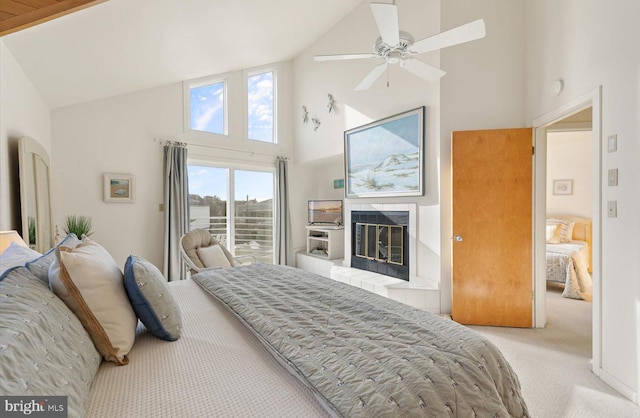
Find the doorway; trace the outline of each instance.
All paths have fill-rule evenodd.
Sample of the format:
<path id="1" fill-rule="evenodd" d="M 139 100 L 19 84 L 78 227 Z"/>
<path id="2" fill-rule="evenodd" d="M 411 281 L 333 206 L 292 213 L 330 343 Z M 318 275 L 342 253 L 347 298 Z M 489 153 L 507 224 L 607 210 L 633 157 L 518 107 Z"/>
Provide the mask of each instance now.
<path id="1" fill-rule="evenodd" d="M 546 257 L 546 226 L 547 204 L 547 188 L 551 179 L 547 178 L 547 143 L 548 132 L 553 130 L 552 125 L 561 126 L 573 123 L 571 117 L 584 111 L 591 113 L 592 127 L 591 143 L 592 147 L 591 167 L 592 177 L 591 203 L 592 207 L 592 280 L 593 284 L 592 299 L 592 353 L 593 359 L 592 366 L 594 373 L 598 375 L 601 368 L 601 355 L 600 351 L 601 331 L 601 305 L 600 301 L 602 289 L 600 277 L 601 267 L 601 217 L 602 211 L 601 198 L 602 178 L 601 159 L 602 148 L 601 133 L 601 89 L 598 88 L 534 120 L 536 156 L 535 162 L 534 207 L 534 231 L 535 247 L 534 252 L 535 274 L 535 326 L 540 328 L 544 327 L 547 321 L 547 315 L 546 306 L 547 302 Z"/>

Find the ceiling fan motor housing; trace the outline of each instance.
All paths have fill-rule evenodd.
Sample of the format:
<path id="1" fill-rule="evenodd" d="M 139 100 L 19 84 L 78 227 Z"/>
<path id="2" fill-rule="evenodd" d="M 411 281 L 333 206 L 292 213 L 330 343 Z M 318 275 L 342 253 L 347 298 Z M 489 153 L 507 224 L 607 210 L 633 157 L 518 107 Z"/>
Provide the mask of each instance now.
<path id="1" fill-rule="evenodd" d="M 408 48 L 415 42 L 413 37 L 410 33 L 403 31 L 399 31 L 399 37 L 400 41 L 397 45 L 391 46 L 385 43 L 382 39 L 382 37 L 378 37 L 375 42 L 373 48 L 374 53 L 386 59 L 388 63 L 394 64 L 400 61 L 404 56 L 409 55 Z"/>

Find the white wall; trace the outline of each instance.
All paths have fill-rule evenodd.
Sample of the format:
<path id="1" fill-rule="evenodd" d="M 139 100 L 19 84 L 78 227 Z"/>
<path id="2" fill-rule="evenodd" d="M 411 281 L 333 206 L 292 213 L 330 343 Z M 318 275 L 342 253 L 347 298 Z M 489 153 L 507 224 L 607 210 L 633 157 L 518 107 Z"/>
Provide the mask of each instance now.
<path id="1" fill-rule="evenodd" d="M 638 64 L 640 60 L 640 50 L 634 42 L 640 38 L 640 27 L 637 23 L 640 12 L 640 3 L 636 0 L 618 0 L 611 2 L 592 0 L 526 0 L 527 26 L 527 123 L 602 85 L 602 149 L 593 151 L 602 153 L 602 202 L 594 202 L 602 211 L 602 298 L 602 377 L 628 395 L 636 396 L 638 389 L 638 345 L 640 322 L 640 284 L 638 258 L 640 243 L 637 238 L 639 230 L 639 168 L 638 164 L 640 131 L 638 124 Z M 609 168 L 619 168 L 619 187 L 606 187 L 606 173 Z M 555 97 L 549 94 L 550 85 L 557 77 L 565 80 L 565 92 Z M 609 154 L 606 149 L 606 137 L 617 133 L 619 151 Z M 606 201 L 617 200 L 618 218 L 606 218 Z"/>
<path id="2" fill-rule="evenodd" d="M 4 42 L 0 39 L 0 230 L 21 229 L 20 218 L 20 207 L 19 184 L 17 157 L 17 142 L 20 137 L 25 136 L 32 137 L 42 145 L 51 156 L 50 110 L 27 77 Z"/>
<path id="3" fill-rule="evenodd" d="M 548 132 L 547 140 L 547 214 L 567 214 L 591 219 L 593 202 L 592 192 L 593 188 L 592 158 L 592 131 L 573 131 L 571 132 Z M 554 181 L 560 179 L 573 179 L 573 190 L 571 195 L 554 195 Z"/>
<path id="4" fill-rule="evenodd" d="M 417 275 L 438 281 L 440 276 L 438 169 L 439 105 L 439 85 L 426 83 L 396 65 L 390 67 L 388 75 L 390 86 L 386 86 L 387 75 L 383 75 L 369 90 L 358 92 L 353 90 L 360 82 L 379 62 L 375 60 L 358 60 L 327 62 L 314 62 L 313 55 L 320 54 L 360 53 L 370 52 L 378 32 L 368 1 L 364 1 L 308 49 L 294 60 L 294 100 L 295 164 L 307 165 L 315 179 L 315 190 L 293 198 L 305 199 L 343 197 L 344 189 L 332 189 L 334 179 L 343 178 L 344 131 L 379 119 L 422 106 L 426 106 L 426 130 L 425 161 L 426 169 L 425 196 L 420 198 L 403 198 L 359 199 L 362 203 L 373 202 L 395 203 L 417 202 L 420 210 L 418 235 L 419 241 Z M 439 32 L 440 1 L 404 0 L 398 3 L 400 27 L 409 32 L 418 40 Z M 302 124 L 302 106 L 306 106 L 312 117 L 317 117 L 322 123 L 315 132 L 311 124 Z M 430 64 L 439 66 L 439 53 L 431 53 L 420 57 Z M 329 93 L 336 99 L 336 110 L 329 115 L 327 107 Z M 294 234 L 304 235 L 304 230 L 294 225 Z"/>
<path id="5" fill-rule="evenodd" d="M 73 214 L 92 217 L 95 232 L 92 237 L 108 250 L 119 265 L 123 266 L 127 257 L 132 254 L 148 259 L 157 266 L 162 266 L 164 215 L 158 208 L 163 199 L 162 146 L 153 140 L 157 138 L 187 142 L 189 159 L 256 165 L 274 164 L 274 155 L 291 156 L 291 86 L 290 63 L 281 65 L 278 81 L 278 99 L 281 105 L 278 116 L 279 146 L 243 140 L 243 128 L 242 71 L 229 75 L 235 90 L 229 92 L 230 120 L 230 137 L 209 136 L 196 132 L 185 132 L 183 124 L 183 84 L 179 83 L 53 110 L 52 115 L 52 145 L 55 150 L 52 187 L 56 197 L 53 208 L 54 222 L 59 224 L 66 215 Z M 104 203 L 103 198 L 103 173 L 117 173 L 134 174 L 136 183 L 135 203 Z"/>

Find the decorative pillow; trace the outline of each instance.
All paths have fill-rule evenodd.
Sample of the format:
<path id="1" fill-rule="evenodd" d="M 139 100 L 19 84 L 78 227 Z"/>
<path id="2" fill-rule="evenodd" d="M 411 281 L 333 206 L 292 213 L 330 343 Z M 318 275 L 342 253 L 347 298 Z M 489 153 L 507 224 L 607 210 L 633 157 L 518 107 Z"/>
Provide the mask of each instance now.
<path id="1" fill-rule="evenodd" d="M 88 334 L 78 319 L 60 299 L 48 289 L 47 285 L 23 267 L 18 267 L 0 276 L 0 283 L 0 356 L 0 394 L 8 396 L 45 396 L 68 395 L 68 417 L 84 417 L 89 396 L 91 384 L 101 362 L 101 357 Z"/>
<path id="2" fill-rule="evenodd" d="M 180 310 L 167 285 L 167 281 L 158 268 L 147 260 L 132 255 L 127 258 L 124 270 L 124 284 L 132 306 L 138 317 L 153 335 L 166 341 L 175 341 L 180 337 L 182 320 Z"/>
<path id="3" fill-rule="evenodd" d="M 49 281 L 48 273 L 49 269 L 55 258 L 55 247 L 54 247 L 38 258 L 27 263 L 26 266 L 29 270 L 32 273 L 46 284 L 48 285 Z M 63 245 L 64 246 L 75 247 L 80 241 L 75 234 L 71 233 L 64 238 L 57 246 Z"/>
<path id="4" fill-rule="evenodd" d="M 196 250 L 198 255 L 205 267 L 220 267 L 227 268 L 232 267 L 228 259 L 220 246 L 216 244 L 206 247 L 201 247 Z"/>
<path id="5" fill-rule="evenodd" d="M 574 221 L 559 219 L 551 218 L 547 220 L 547 225 L 556 225 L 556 230 L 553 238 L 552 239 L 553 243 L 563 243 L 572 242 L 573 230 L 575 223 Z"/>
<path id="6" fill-rule="evenodd" d="M 546 227 L 546 242 L 551 244 L 552 243 L 558 243 L 559 241 L 555 239 L 554 239 L 557 228 L 558 230 L 558 225 L 556 224 L 547 224 Z"/>
<path id="7" fill-rule="evenodd" d="M 41 256 L 41 254 L 23 245 L 21 245 L 13 241 L 9 246 L 0 256 L 0 274 L 13 267 L 19 266 L 23 266 L 29 261 Z"/>
<path id="8" fill-rule="evenodd" d="M 56 257 L 49 271 L 50 286 L 54 293 L 60 297 L 78 317 L 91 336 L 96 347 L 106 360 L 115 362 L 121 366 L 129 362 L 127 355 L 134 343 L 137 320 L 126 293 L 123 282 L 123 274 L 109 253 L 97 243 L 85 237 L 76 247 L 58 246 L 55 251 Z"/>

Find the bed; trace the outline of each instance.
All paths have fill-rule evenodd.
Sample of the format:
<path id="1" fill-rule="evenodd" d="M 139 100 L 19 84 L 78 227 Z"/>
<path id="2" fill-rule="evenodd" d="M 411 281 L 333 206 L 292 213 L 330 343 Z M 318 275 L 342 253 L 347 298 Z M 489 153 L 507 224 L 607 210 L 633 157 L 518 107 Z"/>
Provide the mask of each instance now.
<path id="1" fill-rule="evenodd" d="M 554 215 L 547 218 L 546 268 L 547 281 L 564 285 L 563 297 L 578 299 L 584 299 L 592 292 L 592 282 L 590 273 L 592 269 L 592 243 L 591 220 L 567 215 Z"/>
<path id="2" fill-rule="evenodd" d="M 289 267 L 258 264 L 200 273 L 185 281 L 161 285 L 165 303 L 170 298 L 180 311 L 179 337 L 160 339 L 153 327 L 136 321 L 135 340 L 123 361 L 105 361 L 69 307 L 47 287 L 46 254 L 36 260 L 7 270 L 0 278 L 0 395 L 67 395 L 69 416 L 104 417 L 134 416 L 145 417 L 246 416 L 279 417 L 474 416 L 529 417 L 517 376 L 496 346 L 473 331 L 450 320 L 399 303 L 367 291 Z M 144 262 L 132 256 L 125 266 L 125 287 L 131 263 Z M 148 290 L 151 285 L 137 275 L 137 287 Z"/>

